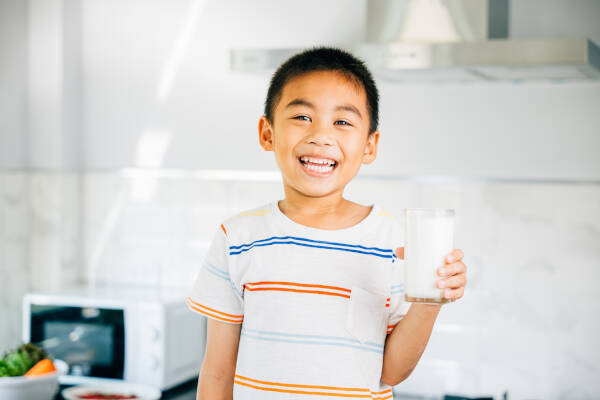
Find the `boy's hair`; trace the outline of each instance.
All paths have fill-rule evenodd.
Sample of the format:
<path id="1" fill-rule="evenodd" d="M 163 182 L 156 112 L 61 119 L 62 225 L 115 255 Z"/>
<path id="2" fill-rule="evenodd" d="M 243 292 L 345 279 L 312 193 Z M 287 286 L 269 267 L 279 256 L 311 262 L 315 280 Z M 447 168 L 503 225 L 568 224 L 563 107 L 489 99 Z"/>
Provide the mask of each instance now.
<path id="1" fill-rule="evenodd" d="M 292 56 L 278 68 L 271 79 L 265 103 L 264 113 L 268 120 L 273 124 L 274 110 L 281 97 L 283 88 L 292 78 L 315 71 L 335 71 L 342 74 L 351 81 L 365 89 L 370 123 L 369 134 L 373 133 L 378 128 L 378 106 L 379 94 L 374 79 L 363 61 L 346 51 L 332 47 L 315 47 Z"/>

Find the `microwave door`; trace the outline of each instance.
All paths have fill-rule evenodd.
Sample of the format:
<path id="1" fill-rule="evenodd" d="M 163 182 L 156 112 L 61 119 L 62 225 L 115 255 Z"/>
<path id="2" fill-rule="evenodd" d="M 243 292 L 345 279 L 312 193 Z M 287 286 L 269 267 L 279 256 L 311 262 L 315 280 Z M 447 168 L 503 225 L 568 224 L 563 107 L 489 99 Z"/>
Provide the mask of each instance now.
<path id="1" fill-rule="evenodd" d="M 123 379 L 124 369 L 124 310 L 65 306 L 40 306 L 31 304 L 30 338 L 32 342 L 37 343 L 52 356 L 66 362 L 69 367 L 67 375 L 75 377 L 85 377 L 119 379 Z"/>

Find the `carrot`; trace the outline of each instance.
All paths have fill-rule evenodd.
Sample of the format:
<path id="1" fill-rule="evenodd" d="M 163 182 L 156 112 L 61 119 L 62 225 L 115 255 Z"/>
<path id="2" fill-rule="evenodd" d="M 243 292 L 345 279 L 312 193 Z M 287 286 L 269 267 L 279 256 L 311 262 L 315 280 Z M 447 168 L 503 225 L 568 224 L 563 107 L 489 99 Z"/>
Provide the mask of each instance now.
<path id="1" fill-rule="evenodd" d="M 25 373 L 25 376 L 37 376 L 47 374 L 56 371 L 56 369 L 53 363 L 50 359 L 43 359 L 38 362 Z"/>

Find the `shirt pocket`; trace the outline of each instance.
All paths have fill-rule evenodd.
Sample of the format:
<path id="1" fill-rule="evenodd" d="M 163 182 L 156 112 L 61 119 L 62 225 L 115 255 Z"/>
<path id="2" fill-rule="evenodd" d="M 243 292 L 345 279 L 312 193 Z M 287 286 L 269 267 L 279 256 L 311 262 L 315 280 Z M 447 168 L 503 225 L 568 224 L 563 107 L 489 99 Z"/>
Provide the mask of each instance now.
<path id="1" fill-rule="evenodd" d="M 375 294 L 359 287 L 351 287 L 351 293 L 347 311 L 345 329 L 362 344 L 368 341 L 378 343 L 382 342 L 385 336 L 387 320 L 387 311 L 386 307 L 387 299 L 385 295 Z"/>

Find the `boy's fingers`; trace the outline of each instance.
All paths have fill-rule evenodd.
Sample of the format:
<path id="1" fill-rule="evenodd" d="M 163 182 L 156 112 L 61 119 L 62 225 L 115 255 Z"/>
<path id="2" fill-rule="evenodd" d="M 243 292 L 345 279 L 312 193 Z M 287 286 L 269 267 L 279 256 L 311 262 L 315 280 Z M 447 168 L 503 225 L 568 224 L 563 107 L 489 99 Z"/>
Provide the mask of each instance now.
<path id="1" fill-rule="evenodd" d="M 444 291 L 444 297 L 449 299 L 452 301 L 454 301 L 463 297 L 464 295 L 464 287 L 461 287 L 461 288 L 453 290 L 448 289 Z"/>
<path id="2" fill-rule="evenodd" d="M 450 276 L 458 274 L 466 274 L 467 270 L 466 265 L 461 261 L 450 264 L 446 264 L 443 266 L 438 268 L 437 273 L 441 276 Z"/>
<path id="3" fill-rule="evenodd" d="M 404 247 L 400 247 L 395 250 L 395 253 L 398 258 L 403 260 L 404 258 Z"/>
<path id="4" fill-rule="evenodd" d="M 467 283 L 467 279 L 465 274 L 458 274 L 447 278 L 436 281 L 436 286 L 439 288 L 456 288 L 465 287 Z"/>
<path id="5" fill-rule="evenodd" d="M 454 249 L 451 253 L 446 256 L 446 262 L 450 262 L 448 263 L 454 262 L 463 258 L 464 256 L 464 254 L 462 250 L 460 249 Z"/>
<path id="6" fill-rule="evenodd" d="M 458 262 L 444 265 L 443 267 L 439 267 L 437 270 L 439 276 L 450 276 L 458 274 L 465 274 L 466 276 L 467 270 L 467 266 L 461 261 Z"/>

